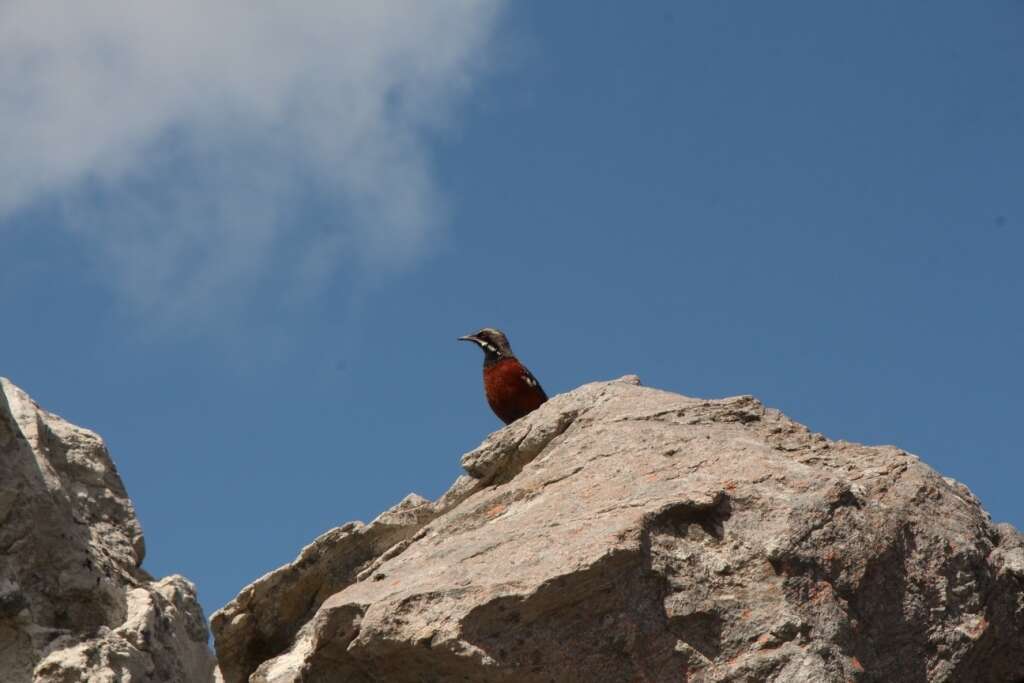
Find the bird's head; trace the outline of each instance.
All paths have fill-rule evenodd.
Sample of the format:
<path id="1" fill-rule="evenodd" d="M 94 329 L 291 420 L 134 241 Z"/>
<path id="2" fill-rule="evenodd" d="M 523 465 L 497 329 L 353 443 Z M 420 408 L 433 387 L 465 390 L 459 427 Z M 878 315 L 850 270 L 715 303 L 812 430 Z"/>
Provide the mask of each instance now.
<path id="1" fill-rule="evenodd" d="M 463 341 L 468 341 L 476 344 L 484 351 L 486 359 L 491 359 L 496 360 L 502 358 L 514 357 L 508 341 L 504 333 L 497 329 L 493 328 L 484 328 L 472 334 L 457 338 Z"/>

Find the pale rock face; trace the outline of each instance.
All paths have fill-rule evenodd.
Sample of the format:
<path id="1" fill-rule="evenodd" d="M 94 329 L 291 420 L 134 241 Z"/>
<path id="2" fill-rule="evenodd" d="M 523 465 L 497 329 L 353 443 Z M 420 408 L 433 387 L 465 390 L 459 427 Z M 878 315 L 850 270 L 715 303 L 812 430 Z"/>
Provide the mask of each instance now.
<path id="1" fill-rule="evenodd" d="M 326 533 L 305 548 L 294 562 L 258 579 L 212 618 L 221 672 L 226 683 L 462 681 L 648 681 L 820 683 L 834 681 L 1022 681 L 1024 674 L 1024 540 L 1008 525 L 994 526 L 967 487 L 943 477 L 898 448 L 832 442 L 748 397 L 703 401 L 642 387 L 632 378 L 593 384 L 554 398 L 533 413 L 494 434 L 462 459 L 465 475 L 436 503 L 412 495 L 368 525 L 350 523 Z"/>
<path id="2" fill-rule="evenodd" d="M 8 380 L 0 378 L 0 670 L 4 683 L 94 681 L 212 681 L 213 658 L 206 644 L 207 628 L 192 585 L 180 576 L 156 582 L 140 567 L 144 554 L 143 535 L 130 500 L 101 439 L 94 432 L 74 426 L 42 409 Z"/>

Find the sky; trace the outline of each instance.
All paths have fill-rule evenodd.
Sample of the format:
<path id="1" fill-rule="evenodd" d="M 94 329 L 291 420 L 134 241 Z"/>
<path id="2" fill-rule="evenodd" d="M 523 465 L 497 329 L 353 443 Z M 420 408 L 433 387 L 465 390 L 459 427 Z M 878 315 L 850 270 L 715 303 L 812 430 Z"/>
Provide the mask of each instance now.
<path id="1" fill-rule="evenodd" d="M 51 411 L 104 436 L 142 521 L 153 575 L 184 574 L 196 583 L 208 616 L 258 576 L 290 561 L 318 534 L 352 519 L 370 520 L 410 492 L 437 498 L 460 473 L 459 458 L 500 425 L 481 396 L 479 350 L 455 338 L 485 326 L 500 327 L 550 395 L 633 372 L 647 385 L 707 399 L 749 393 L 830 438 L 900 446 L 972 489 L 995 519 L 1024 529 L 1020 428 L 1024 404 L 1024 191 L 1024 5 L 1019 0 L 837 3 L 500 1 L 247 3 L 184 1 L 161 7 L 114 0 L 85 6 L 8 0 L 0 4 L 0 274 L 4 308 L 0 371 Z"/>

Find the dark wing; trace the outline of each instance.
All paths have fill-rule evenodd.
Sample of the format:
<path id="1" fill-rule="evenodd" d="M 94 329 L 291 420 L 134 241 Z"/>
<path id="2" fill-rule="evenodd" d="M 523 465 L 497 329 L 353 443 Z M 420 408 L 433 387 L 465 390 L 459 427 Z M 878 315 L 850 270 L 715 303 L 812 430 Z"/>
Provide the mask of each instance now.
<path id="1" fill-rule="evenodd" d="M 522 366 L 522 380 L 530 387 L 537 390 L 542 396 L 544 401 L 548 400 L 546 394 L 536 379 L 529 370 L 524 366 Z"/>

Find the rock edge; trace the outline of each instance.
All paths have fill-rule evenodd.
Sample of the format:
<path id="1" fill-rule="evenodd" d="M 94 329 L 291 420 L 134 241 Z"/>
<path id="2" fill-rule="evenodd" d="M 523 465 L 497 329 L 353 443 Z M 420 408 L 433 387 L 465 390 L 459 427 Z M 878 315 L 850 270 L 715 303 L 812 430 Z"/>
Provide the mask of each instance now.
<path id="1" fill-rule="evenodd" d="M 1024 540 L 1010 525 L 993 525 L 967 487 L 939 475 L 902 449 L 830 441 L 746 396 L 706 402 L 644 387 L 633 377 L 588 385 L 553 399 L 533 413 L 494 434 L 463 458 L 464 474 L 436 503 L 411 495 L 367 525 L 352 522 L 325 533 L 302 550 L 297 560 L 255 581 L 211 619 L 220 663 L 226 682 L 344 681 L 786 681 L 1014 681 L 1024 677 Z"/>

